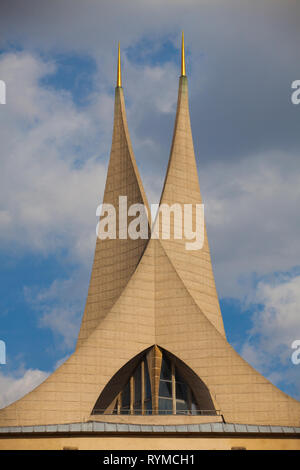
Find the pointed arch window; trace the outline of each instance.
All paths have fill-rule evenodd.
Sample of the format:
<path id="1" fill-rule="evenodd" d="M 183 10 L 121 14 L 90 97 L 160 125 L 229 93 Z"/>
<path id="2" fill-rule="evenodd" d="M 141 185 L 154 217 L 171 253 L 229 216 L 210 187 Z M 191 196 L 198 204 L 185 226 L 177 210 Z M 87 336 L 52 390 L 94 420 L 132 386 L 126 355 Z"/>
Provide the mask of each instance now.
<path id="1" fill-rule="evenodd" d="M 152 406 L 152 399 L 150 379 L 146 357 L 143 357 L 141 361 L 137 366 L 125 386 L 118 395 L 115 400 L 113 414 L 137 414 L 135 415 L 151 414 Z"/>
<path id="2" fill-rule="evenodd" d="M 200 378 L 186 365 L 173 355 L 157 346 L 153 346 L 130 361 L 116 374 L 106 386 L 95 404 L 92 414 L 119 414 L 140 415 L 163 414 L 185 414 L 193 415 L 204 414 L 215 415 L 216 411 L 208 389 Z"/>

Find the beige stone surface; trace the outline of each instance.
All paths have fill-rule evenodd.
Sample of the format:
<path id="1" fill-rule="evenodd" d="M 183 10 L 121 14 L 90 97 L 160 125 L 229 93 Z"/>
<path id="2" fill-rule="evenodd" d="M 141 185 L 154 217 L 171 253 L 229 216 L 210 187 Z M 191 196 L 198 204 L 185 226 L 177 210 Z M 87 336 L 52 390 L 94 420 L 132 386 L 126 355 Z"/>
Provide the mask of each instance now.
<path id="1" fill-rule="evenodd" d="M 135 356 L 153 345 L 166 349 L 190 367 L 207 386 L 215 405 L 227 422 L 254 424 L 300 426 L 300 403 L 279 390 L 241 358 L 226 340 L 213 273 L 206 232 L 203 250 L 187 252 L 184 240 L 163 240 L 161 231 L 159 240 L 97 240 L 89 291 L 76 350 L 71 357 L 38 387 L 21 399 L 0 411 L 0 426 L 56 424 L 89 420 L 93 408 L 102 390 L 116 372 Z M 161 203 L 201 203 L 201 199 L 189 117 L 187 78 L 181 76 L 174 134 L 167 174 L 161 199 Z M 129 204 L 140 202 L 147 204 L 131 147 L 126 120 L 123 92 L 119 86 L 116 90 L 113 141 L 104 198 L 104 202 L 110 202 L 116 205 L 119 195 L 127 195 Z M 203 448 L 238 445 L 238 441 L 206 439 L 172 439 L 167 442 L 152 438 L 147 441 L 148 448 Z M 49 439 L 48 446 L 63 446 L 65 442 L 77 442 L 75 438 Z M 137 438 L 126 438 L 127 448 L 144 448 Z M 106 448 L 121 448 L 118 440 L 107 437 L 104 441 Z M 249 440 L 249 445 L 269 446 L 270 440 Z M 94 449 L 95 440 L 87 438 L 79 445 Z M 296 441 L 283 440 L 281 445 L 293 449 Z M 33 440 L 23 438 L 18 441 L 21 445 L 34 445 Z M 166 417 L 156 415 L 157 422 L 165 423 Z M 195 423 L 195 417 L 185 417 L 185 422 Z M 122 420 L 128 423 L 132 417 L 122 416 Z M 150 417 L 142 416 L 146 425 Z"/>
<path id="2" fill-rule="evenodd" d="M 0 450 L 62 450 L 66 449 L 79 450 L 144 450 L 173 450 L 178 451 L 182 456 L 182 451 L 187 450 L 232 450 L 232 448 L 242 447 L 248 450 L 300 450 L 300 440 L 291 438 L 274 438 L 257 436 L 249 438 L 243 437 L 213 436 L 201 437 L 189 435 L 185 436 L 180 435 L 172 436 L 168 435 L 164 436 L 155 434 L 146 436 L 137 435 L 133 436 L 108 436 L 104 434 L 92 436 L 58 436 L 36 437 L 0 438 Z M 101 456 L 99 460 L 101 463 Z"/>

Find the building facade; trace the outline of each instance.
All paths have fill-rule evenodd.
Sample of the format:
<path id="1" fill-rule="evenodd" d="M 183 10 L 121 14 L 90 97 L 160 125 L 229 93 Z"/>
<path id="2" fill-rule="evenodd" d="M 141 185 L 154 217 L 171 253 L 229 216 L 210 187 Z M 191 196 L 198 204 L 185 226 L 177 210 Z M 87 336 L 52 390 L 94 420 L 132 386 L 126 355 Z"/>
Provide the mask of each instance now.
<path id="1" fill-rule="evenodd" d="M 265 448 L 300 449 L 300 403 L 278 389 L 244 360 L 227 341 L 215 283 L 205 225 L 203 247 L 197 250 L 186 250 L 187 237 L 177 238 L 173 233 L 166 238 L 164 223 L 159 225 L 157 237 L 151 237 L 152 227 L 149 219 L 147 237 L 135 239 L 119 235 L 115 238 L 97 239 L 88 294 L 76 348 L 70 358 L 32 392 L 0 411 L 0 448 L 73 448 L 138 449 Z M 168 205 L 191 205 L 195 217 L 195 205 L 202 204 L 189 115 L 188 86 L 185 70 L 184 47 L 182 42 L 182 56 L 177 108 L 171 151 L 160 203 Z M 132 149 L 127 122 L 121 77 L 120 54 L 119 50 L 117 85 L 115 91 L 114 121 L 111 151 L 103 202 L 116 208 L 117 221 L 120 212 L 119 196 L 127 196 L 127 205 L 140 204 L 150 211 Z M 132 216 L 127 216 L 126 227 L 132 220 Z"/>

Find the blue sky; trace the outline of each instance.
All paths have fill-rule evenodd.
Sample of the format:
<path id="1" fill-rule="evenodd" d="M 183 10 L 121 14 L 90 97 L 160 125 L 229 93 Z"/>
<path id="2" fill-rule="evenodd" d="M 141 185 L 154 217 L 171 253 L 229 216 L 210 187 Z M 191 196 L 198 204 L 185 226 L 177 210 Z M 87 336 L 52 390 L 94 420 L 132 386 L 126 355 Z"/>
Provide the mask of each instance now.
<path id="1" fill-rule="evenodd" d="M 7 104 L 0 106 L 1 171 L 0 176 L 0 337 L 7 344 L 7 365 L 0 365 L 0 407 L 14 400 L 35 386 L 73 351 L 86 298 L 95 241 L 96 209 L 103 195 L 112 130 L 114 88 L 116 77 L 117 41 L 121 41 L 123 82 L 131 137 L 141 175 L 150 201 L 158 202 L 167 165 L 174 121 L 180 61 L 180 33 L 185 29 L 192 127 L 214 269 L 227 336 L 232 345 L 256 368 L 287 393 L 300 399 L 300 367 L 291 363 L 291 343 L 300 337 L 300 232 L 299 211 L 300 189 L 299 132 L 300 106 L 291 105 L 291 82 L 300 78 L 299 27 L 300 9 L 293 1 L 227 2 L 215 1 L 161 2 L 118 2 L 118 12 L 105 2 L 84 2 L 63 0 L 38 6 L 34 1 L 27 2 L 28 14 L 20 3 L 14 0 L 3 4 L 0 25 L 3 34 L 0 46 L 0 78 L 7 83 Z"/>

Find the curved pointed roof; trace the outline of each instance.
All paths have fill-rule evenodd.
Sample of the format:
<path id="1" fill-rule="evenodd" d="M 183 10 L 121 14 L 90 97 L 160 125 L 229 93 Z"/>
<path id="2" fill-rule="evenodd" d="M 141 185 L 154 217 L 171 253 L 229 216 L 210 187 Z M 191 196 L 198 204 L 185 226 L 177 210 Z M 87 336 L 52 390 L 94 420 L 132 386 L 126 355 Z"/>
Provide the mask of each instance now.
<path id="1" fill-rule="evenodd" d="M 169 205 L 178 204 L 183 208 L 185 204 L 192 204 L 194 221 L 196 216 L 196 204 L 202 204 L 199 182 L 191 128 L 188 97 L 188 84 L 186 75 L 182 75 L 179 79 L 179 86 L 177 107 L 173 137 L 169 161 L 160 203 Z M 222 335 L 225 336 L 225 332 L 215 284 L 207 235 L 205 226 L 204 229 L 204 244 L 202 250 L 186 250 L 186 237 L 179 240 L 161 240 L 162 245 L 185 286 L 201 310 Z M 184 58 L 184 50 L 182 53 Z"/>
<path id="2" fill-rule="evenodd" d="M 104 317 L 118 298 L 135 270 L 145 248 L 147 240 L 120 239 L 118 236 L 115 240 L 111 239 L 101 240 L 97 238 L 93 264 L 87 300 L 78 339 L 78 346 L 86 339 Z M 118 222 L 119 208 L 119 196 L 126 196 L 128 207 L 136 203 L 144 204 L 148 209 L 148 204 L 139 173 L 133 151 L 128 128 L 123 90 L 121 85 L 120 46 L 118 52 L 118 62 L 117 85 L 115 89 L 114 121 L 111 151 L 103 200 L 103 204 L 112 204 L 116 210 L 116 218 Z M 128 217 L 127 224 L 130 218 Z"/>

